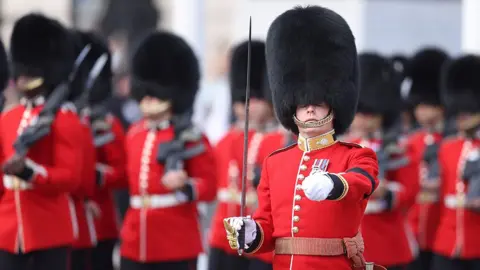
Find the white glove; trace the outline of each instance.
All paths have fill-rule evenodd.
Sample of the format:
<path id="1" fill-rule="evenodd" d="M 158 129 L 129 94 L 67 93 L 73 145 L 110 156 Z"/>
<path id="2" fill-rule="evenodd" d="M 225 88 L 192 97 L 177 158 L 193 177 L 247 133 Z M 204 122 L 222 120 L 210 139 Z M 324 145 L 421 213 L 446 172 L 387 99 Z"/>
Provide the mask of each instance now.
<path id="1" fill-rule="evenodd" d="M 232 217 L 224 219 L 224 226 L 226 230 L 227 234 L 227 238 L 229 242 L 230 247 L 233 249 L 238 249 L 239 245 L 238 239 L 239 233 L 243 225 L 245 228 L 245 249 L 247 249 L 251 243 L 255 240 L 257 233 L 256 225 L 255 221 L 248 217 Z"/>
<path id="2" fill-rule="evenodd" d="M 302 188 L 307 198 L 314 201 L 321 201 L 326 199 L 332 191 L 334 186 L 333 181 L 326 173 L 316 173 L 308 176 L 304 179 L 302 184 Z"/>

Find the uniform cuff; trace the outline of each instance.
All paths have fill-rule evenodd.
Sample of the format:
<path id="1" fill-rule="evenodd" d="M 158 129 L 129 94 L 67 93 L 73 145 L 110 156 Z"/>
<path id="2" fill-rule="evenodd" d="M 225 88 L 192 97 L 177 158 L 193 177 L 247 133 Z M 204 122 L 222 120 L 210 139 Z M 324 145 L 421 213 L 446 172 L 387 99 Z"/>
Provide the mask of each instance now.
<path id="1" fill-rule="evenodd" d="M 264 239 L 264 234 L 263 230 L 260 225 L 256 222 L 256 232 L 257 230 L 256 236 L 253 242 L 249 244 L 250 243 L 245 243 L 249 245 L 249 247 L 243 251 L 246 253 L 252 254 L 258 251 L 263 243 Z"/>
<path id="2" fill-rule="evenodd" d="M 339 174 L 326 174 L 332 179 L 333 183 L 333 188 L 331 192 L 327 198 L 327 200 L 339 200 L 343 199 L 346 195 L 348 191 L 349 188 L 348 183 L 344 178 L 344 177 Z"/>

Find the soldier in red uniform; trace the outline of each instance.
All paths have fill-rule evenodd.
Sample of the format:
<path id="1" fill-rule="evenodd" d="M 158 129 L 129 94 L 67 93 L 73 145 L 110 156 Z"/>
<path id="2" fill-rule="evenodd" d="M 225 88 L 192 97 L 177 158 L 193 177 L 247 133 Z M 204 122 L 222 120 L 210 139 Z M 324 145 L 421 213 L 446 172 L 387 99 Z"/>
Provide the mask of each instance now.
<path id="1" fill-rule="evenodd" d="M 4 171 L 3 183 L 5 191 L 0 204 L 0 264 L 3 270 L 19 270 L 26 269 L 28 260 L 34 265 L 35 269 L 64 270 L 68 268 L 67 260 L 70 247 L 77 232 L 74 219 L 75 214 L 69 194 L 76 191 L 81 182 L 83 163 L 82 136 L 83 128 L 72 105 L 62 107 L 56 114 L 48 135 L 30 147 L 26 158 L 17 157 L 13 146 L 18 136 L 35 121 L 45 101 L 56 86 L 67 80 L 76 58 L 73 39 L 66 29 L 57 21 L 38 14 L 28 14 L 15 22 L 10 42 L 13 76 L 17 87 L 22 93 L 23 97 L 20 104 L 3 114 L 0 123 L 2 131 L 1 144 L 5 159 L 3 167 Z"/>
<path id="2" fill-rule="evenodd" d="M 0 114 L 3 113 L 4 108 L 5 110 L 5 106 L 6 98 L 4 92 L 9 82 L 10 76 L 8 60 L 4 45 L 2 41 L 0 41 L 0 92 L 1 90 L 0 97 Z M 5 190 L 3 185 L 3 181 L 1 181 L 0 184 L 0 200 Z M 0 145 L 0 161 L 4 160 L 3 152 L 1 149 L 1 143 Z M 3 171 L 2 173 L 1 171 L 0 176 L 3 180 Z M 1 135 L 1 131 L 0 129 L 0 133 Z"/>
<path id="3" fill-rule="evenodd" d="M 268 32 L 266 46 L 266 55 L 268 76 L 273 95 L 276 114 L 283 126 L 298 135 L 298 143 L 273 153 L 264 160 L 262 175 L 258 188 L 259 206 L 253 218 L 233 217 L 225 219 L 225 226 L 229 243 L 234 250 L 239 248 L 238 236 L 241 229 L 245 228 L 245 253 L 274 251 L 273 269 L 352 269 L 353 265 L 365 268 L 363 240 L 358 230 L 369 196 L 377 186 L 378 165 L 375 153 L 356 144 L 337 141 L 334 134 L 345 132 L 353 119 L 358 98 L 357 54 L 353 35 L 346 21 L 338 14 L 328 9 L 316 6 L 298 7 L 284 13 L 274 20 Z"/>
<path id="4" fill-rule="evenodd" d="M 132 93 L 135 99 L 139 101 L 144 119 L 131 127 L 126 138 L 127 168 L 130 196 L 130 205 L 125 218 L 121 233 L 121 270 L 164 269 L 187 270 L 196 269 L 197 257 L 202 251 L 202 244 L 198 218 L 197 201 L 212 201 L 215 197 L 215 173 L 214 154 L 206 138 L 192 127 L 190 121 L 190 113 L 200 77 L 197 59 L 188 44 L 178 36 L 164 32 L 153 32 L 144 38 L 133 55 L 132 66 Z"/>
<path id="5" fill-rule="evenodd" d="M 413 204 L 419 188 L 418 177 L 418 163 L 412 160 L 412 149 L 401 147 L 399 141 L 401 135 L 399 126 L 401 101 L 399 85 L 391 61 L 375 53 L 364 53 L 359 56 L 360 78 L 360 95 L 357 112 L 354 121 L 360 127 L 357 131 L 359 137 L 351 141 L 374 150 L 379 161 L 379 187 L 373 194 L 367 205 L 361 225 L 361 231 L 364 238 L 366 250 L 364 255 L 367 261 L 374 261 L 383 265 L 392 270 L 404 270 L 414 260 L 416 243 L 408 225 L 406 213 Z"/>
<path id="6" fill-rule="evenodd" d="M 445 135 L 445 113 L 440 94 L 440 79 L 442 66 L 448 59 L 447 53 L 435 48 L 425 48 L 416 53 L 411 60 L 409 74 L 411 85 L 407 100 L 414 110 L 415 117 L 420 126 L 419 130 L 409 135 L 406 143 L 413 149 L 413 158 L 419 162 L 420 190 L 417 196 L 415 205 L 409 211 L 408 218 L 420 248 L 420 252 L 411 269 L 431 269 L 432 249 L 440 216 L 440 206 L 438 202 L 439 192 L 439 177 L 440 169 L 438 165 L 438 149 L 442 139 Z"/>
<path id="7" fill-rule="evenodd" d="M 478 75 L 480 71 L 480 57 L 472 55 L 466 55 L 447 64 L 442 91 L 442 96 L 447 110 L 456 116 L 456 123 L 461 135 L 445 139 L 440 146 L 438 157 L 441 170 L 440 202 L 442 203 L 442 210 L 433 248 L 434 255 L 432 269 L 439 270 L 467 270 L 480 269 L 480 213 L 480 204 L 478 203 L 480 195 L 478 170 L 480 166 L 478 161 L 480 144 L 479 134 L 480 118 L 480 81 Z M 466 173 L 473 170 L 473 176 Z"/>
<path id="8" fill-rule="evenodd" d="M 225 231 L 222 220 L 226 217 L 240 215 L 240 195 L 243 146 L 243 130 L 239 129 L 230 133 L 229 142 L 225 142 L 222 149 L 218 148 L 217 179 L 217 194 L 218 204 L 213 218 L 210 239 L 209 270 L 232 269 L 250 269 L 254 270 L 271 269 L 272 253 L 267 253 L 248 257 L 238 257 L 237 252 L 231 249 L 225 239 Z M 249 140 L 249 175 L 248 179 L 249 185 L 248 193 L 249 203 L 249 211 L 253 211 L 256 203 L 256 193 L 255 189 L 258 184 L 260 167 L 263 160 L 259 155 L 259 147 L 274 117 L 270 99 L 267 95 L 270 91 L 266 82 L 265 57 L 265 43 L 260 41 L 251 41 L 251 95 L 249 121 L 250 125 Z M 248 42 L 242 42 L 233 49 L 230 74 L 230 86 L 235 113 L 244 119 L 244 112 L 239 110 L 244 109 L 247 69 Z"/>
<path id="9" fill-rule="evenodd" d="M 80 113 L 87 122 L 91 133 L 95 136 L 96 160 L 96 177 L 94 194 L 90 198 L 87 205 L 95 218 L 88 221 L 95 223 L 90 226 L 95 228 L 96 244 L 91 255 L 92 266 L 93 270 L 113 270 L 112 255 L 118 236 L 118 220 L 116 208 L 112 194 L 114 188 L 126 187 L 125 167 L 124 134 L 123 129 L 118 119 L 108 112 L 105 106 L 106 100 L 111 96 L 112 87 L 111 57 L 107 44 L 99 37 L 92 33 L 78 31 L 80 48 L 90 44 L 91 49 L 85 61 L 86 72 L 82 75 L 87 76 L 99 61 L 105 61 L 90 89 L 82 85 L 84 91 L 88 91 L 85 106 Z M 85 78 L 84 83 L 89 79 Z"/>

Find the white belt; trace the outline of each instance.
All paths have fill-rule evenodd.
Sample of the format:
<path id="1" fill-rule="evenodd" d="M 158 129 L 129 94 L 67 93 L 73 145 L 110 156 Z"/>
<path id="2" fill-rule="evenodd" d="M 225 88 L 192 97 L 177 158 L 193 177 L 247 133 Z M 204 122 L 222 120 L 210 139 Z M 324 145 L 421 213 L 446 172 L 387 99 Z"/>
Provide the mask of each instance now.
<path id="1" fill-rule="evenodd" d="M 434 191 L 430 191 L 424 190 L 419 192 L 416 198 L 417 203 L 424 204 L 429 203 L 433 203 L 438 202 L 439 196 L 438 192 Z"/>
<path id="2" fill-rule="evenodd" d="M 18 178 L 18 177 L 10 175 L 4 175 L 3 178 L 3 184 L 6 189 L 11 190 L 28 190 L 33 188 L 32 184 Z"/>
<path id="3" fill-rule="evenodd" d="M 375 214 L 380 213 L 386 210 L 387 206 L 386 202 L 383 200 L 378 200 L 372 199 L 368 201 L 365 211 L 365 214 Z"/>
<path id="4" fill-rule="evenodd" d="M 146 208 L 167 208 L 177 206 L 185 203 L 185 200 L 180 200 L 174 192 L 169 194 L 155 195 L 135 195 L 130 197 L 130 206 L 135 209 Z"/>
<path id="5" fill-rule="evenodd" d="M 444 201 L 444 205 L 447 207 L 445 208 L 454 209 L 461 208 L 465 206 L 465 199 L 461 199 L 456 195 L 449 194 L 451 195 L 446 195 Z"/>
<path id="6" fill-rule="evenodd" d="M 241 192 L 237 192 L 237 191 L 226 188 L 221 188 L 217 193 L 217 199 L 219 202 L 230 203 L 240 204 L 241 202 Z M 246 193 L 246 204 L 248 205 L 252 205 L 256 204 L 257 200 L 257 196 L 256 192 L 251 191 Z"/>

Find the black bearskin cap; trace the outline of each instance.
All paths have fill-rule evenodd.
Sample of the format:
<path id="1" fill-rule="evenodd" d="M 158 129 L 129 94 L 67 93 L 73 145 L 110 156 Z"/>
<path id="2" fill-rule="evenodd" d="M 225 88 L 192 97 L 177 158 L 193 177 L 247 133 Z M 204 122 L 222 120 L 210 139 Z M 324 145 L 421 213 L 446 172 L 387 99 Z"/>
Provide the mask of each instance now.
<path id="1" fill-rule="evenodd" d="M 360 94 L 357 112 L 373 114 L 379 114 L 384 116 L 384 121 L 386 126 L 393 123 L 399 115 L 401 110 L 402 102 L 399 82 L 396 77 L 397 73 L 391 61 L 377 54 L 371 53 L 361 53 L 359 57 L 360 83 Z"/>
<path id="2" fill-rule="evenodd" d="M 7 87 L 10 76 L 9 68 L 9 64 L 7 54 L 3 43 L 0 39 L 0 92 L 3 91 Z"/>
<path id="3" fill-rule="evenodd" d="M 455 114 L 462 112 L 473 113 L 480 113 L 480 57 L 476 55 L 466 55 L 446 64 L 444 71 L 443 77 L 442 98 L 446 106 L 448 112 Z"/>
<path id="4" fill-rule="evenodd" d="M 132 95 L 137 101 L 141 101 L 146 95 L 156 97 L 162 100 L 171 100 L 174 114 L 182 114 L 187 112 L 191 112 L 196 94 L 199 86 L 200 74 L 198 61 L 191 47 L 180 37 L 171 33 L 165 32 L 154 32 L 147 35 L 135 50 L 131 65 L 132 79 L 131 77 Z"/>
<path id="5" fill-rule="evenodd" d="M 341 134 L 350 126 L 356 110 L 358 99 L 358 89 L 357 54 L 354 37 L 348 24 L 342 17 L 333 11 L 322 7 L 314 6 L 298 7 L 287 11 L 275 19 L 269 29 L 266 44 L 266 55 L 268 76 L 273 98 L 274 109 L 281 124 L 287 129 L 298 135 L 298 129 L 293 120 L 297 106 L 302 105 L 328 103 L 333 110 L 334 114 L 334 127 L 337 134 Z"/>
<path id="6" fill-rule="evenodd" d="M 232 102 L 240 102 L 244 103 L 245 101 L 247 78 L 248 48 L 248 41 L 244 41 L 233 48 L 230 65 L 229 79 Z M 257 40 L 252 40 L 251 45 L 251 55 L 250 78 L 250 98 L 266 99 L 265 82 L 264 80 L 266 71 L 265 68 L 265 43 Z"/>
<path id="7" fill-rule="evenodd" d="M 43 77 L 45 87 L 50 90 L 60 83 L 67 80 L 73 66 L 76 56 L 74 50 L 74 41 L 68 30 L 63 27 L 59 22 L 55 20 L 36 13 L 32 13 L 24 16 L 15 22 L 10 41 L 10 47 L 13 70 L 13 77 L 16 78 L 21 75 L 33 77 Z"/>
<path id="8" fill-rule="evenodd" d="M 112 82 L 111 59 L 111 54 L 105 40 L 93 33 L 75 30 L 73 33 L 76 43 L 76 52 L 77 56 L 87 45 L 90 45 L 90 50 L 77 72 L 76 78 L 73 84 L 73 88 L 77 97 L 79 93 L 85 90 L 85 83 L 87 82 L 89 74 L 96 62 L 103 54 L 107 54 L 107 60 L 99 74 L 94 84 L 90 94 L 89 101 L 91 105 L 94 105 L 104 101 L 105 99 L 109 98 L 112 92 Z"/>
<path id="9" fill-rule="evenodd" d="M 441 73 L 442 67 L 446 60 L 448 60 L 448 55 L 443 51 L 437 48 L 425 48 L 416 53 L 412 58 L 409 65 L 408 76 L 411 81 L 411 87 L 408 96 L 408 101 L 412 106 L 416 106 L 420 104 L 438 105 L 442 105 L 440 94 L 440 89 Z"/>

